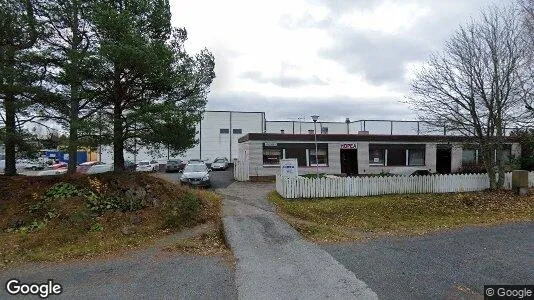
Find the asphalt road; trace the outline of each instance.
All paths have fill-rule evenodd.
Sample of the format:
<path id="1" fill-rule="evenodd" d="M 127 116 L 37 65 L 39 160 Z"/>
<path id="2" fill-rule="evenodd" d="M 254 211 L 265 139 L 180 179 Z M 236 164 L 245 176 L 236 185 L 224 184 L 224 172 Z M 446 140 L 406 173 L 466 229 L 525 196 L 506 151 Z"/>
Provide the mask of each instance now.
<path id="1" fill-rule="evenodd" d="M 211 188 L 212 189 L 225 188 L 234 182 L 233 173 L 233 168 L 231 165 L 227 170 L 221 171 L 214 171 L 210 172 Z M 164 177 L 170 181 L 175 182 L 179 182 L 182 173 L 159 173 L 158 176 Z"/>
<path id="2" fill-rule="evenodd" d="M 390 238 L 380 239 L 341 245 L 324 245 L 323 248 L 376 292 L 380 299 L 462 299 L 483 298 L 483 286 L 490 284 L 534 284 L 534 222 L 503 225 L 494 227 L 471 227 L 458 230 L 416 237 Z"/>
<path id="3" fill-rule="evenodd" d="M 168 253 L 164 252 L 156 255 L 139 255 L 106 260 L 94 260 L 83 262 L 27 265 L 21 268 L 0 271 L 0 281 L 2 285 L 0 292 L 0 299 L 11 298 L 4 287 L 8 280 L 15 278 L 25 283 L 46 283 L 49 278 L 62 285 L 63 291 L 57 298 L 62 299 L 237 299 L 233 272 L 233 268 L 220 257 L 207 257 L 183 255 L 176 253 Z M 20 296 L 21 299 L 37 299 L 37 297 Z M 56 299 L 55 295 L 50 299 Z"/>
<path id="4" fill-rule="evenodd" d="M 236 285 L 239 299 L 377 299 L 376 294 L 363 282 L 325 251 L 316 245 L 304 240 L 300 234 L 277 215 L 274 206 L 266 200 L 267 194 L 274 189 L 274 184 L 264 183 L 250 183 L 236 182 L 226 189 L 218 189 L 223 197 L 223 222 L 227 239 L 236 259 Z"/>

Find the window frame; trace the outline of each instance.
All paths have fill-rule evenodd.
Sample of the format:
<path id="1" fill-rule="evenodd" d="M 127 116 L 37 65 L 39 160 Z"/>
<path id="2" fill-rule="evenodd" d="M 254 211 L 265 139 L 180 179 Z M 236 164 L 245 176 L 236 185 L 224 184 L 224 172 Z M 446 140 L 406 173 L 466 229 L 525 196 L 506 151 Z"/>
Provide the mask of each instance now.
<path id="1" fill-rule="evenodd" d="M 220 130 L 219 134 L 228 134 L 230 133 L 230 129 L 228 128 L 220 128 Z"/>

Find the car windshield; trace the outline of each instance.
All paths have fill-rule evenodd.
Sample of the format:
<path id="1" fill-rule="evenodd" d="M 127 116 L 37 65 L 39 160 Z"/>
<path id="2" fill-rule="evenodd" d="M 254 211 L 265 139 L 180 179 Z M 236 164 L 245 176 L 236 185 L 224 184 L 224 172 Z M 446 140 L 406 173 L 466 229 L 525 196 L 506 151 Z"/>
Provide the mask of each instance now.
<path id="1" fill-rule="evenodd" d="M 218 159 L 214 161 L 216 162 L 214 163 L 225 163 L 226 160 L 224 159 Z"/>
<path id="2" fill-rule="evenodd" d="M 205 172 L 206 170 L 206 166 L 204 165 L 199 164 L 197 165 L 187 165 L 184 170 L 184 173 L 193 172 Z"/>
<path id="3" fill-rule="evenodd" d="M 149 162 L 147 161 L 141 161 L 141 163 L 140 161 L 138 165 L 142 165 L 141 166 L 145 165 L 149 165 Z"/>
<path id="4" fill-rule="evenodd" d="M 169 160 L 167 164 L 179 164 L 180 162 L 181 161 L 175 160 Z"/>

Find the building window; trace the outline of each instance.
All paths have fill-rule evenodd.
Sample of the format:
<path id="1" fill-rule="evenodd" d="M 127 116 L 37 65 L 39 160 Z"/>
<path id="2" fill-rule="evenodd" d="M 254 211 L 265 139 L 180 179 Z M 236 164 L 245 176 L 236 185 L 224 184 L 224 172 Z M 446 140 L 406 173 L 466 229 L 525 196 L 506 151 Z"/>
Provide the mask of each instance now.
<path id="1" fill-rule="evenodd" d="M 424 166 L 425 164 L 425 149 L 423 148 L 420 148 L 416 149 L 408 149 L 408 165 L 411 166 Z"/>
<path id="2" fill-rule="evenodd" d="M 387 149 L 387 166 L 406 166 L 406 150 L 403 146 L 388 146 Z"/>
<path id="3" fill-rule="evenodd" d="M 306 166 L 306 149 L 304 148 L 296 147 L 288 145 L 287 144 L 285 149 L 284 147 L 285 153 L 285 158 L 296 158 L 298 163 L 298 166 Z"/>
<path id="4" fill-rule="evenodd" d="M 318 163 L 317 165 L 316 160 L 315 149 L 311 149 L 308 151 L 309 155 L 308 156 L 309 166 L 327 166 L 328 164 L 328 153 L 327 149 L 318 149 L 317 152 L 317 159 Z"/>
<path id="5" fill-rule="evenodd" d="M 242 134 L 242 129 L 234 129 L 232 130 L 233 134 Z"/>
<path id="6" fill-rule="evenodd" d="M 282 156 L 282 149 L 274 148 L 264 148 L 263 151 L 263 165 L 278 165 L 280 164 L 280 160 Z"/>
<path id="7" fill-rule="evenodd" d="M 220 134 L 229 134 L 229 129 L 225 129 L 221 128 L 220 130 Z"/>
<path id="8" fill-rule="evenodd" d="M 381 166 L 385 165 L 385 149 L 382 147 L 374 145 L 369 145 L 369 164 L 372 165 L 381 165 Z"/>
<path id="9" fill-rule="evenodd" d="M 328 134 L 328 127 L 321 127 L 321 134 Z"/>
<path id="10" fill-rule="evenodd" d="M 477 150 L 475 149 L 469 149 L 467 148 L 462 150 L 462 165 L 472 165 L 477 164 Z"/>

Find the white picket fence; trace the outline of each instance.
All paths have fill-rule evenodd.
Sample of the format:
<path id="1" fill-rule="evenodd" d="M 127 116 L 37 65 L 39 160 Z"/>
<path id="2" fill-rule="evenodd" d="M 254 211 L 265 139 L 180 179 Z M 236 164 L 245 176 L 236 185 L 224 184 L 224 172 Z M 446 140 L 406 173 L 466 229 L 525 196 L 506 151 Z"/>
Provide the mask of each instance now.
<path id="1" fill-rule="evenodd" d="M 289 178 L 284 178 L 278 175 L 276 179 L 276 189 L 278 193 L 286 199 L 303 198 L 337 197 L 356 196 L 365 196 L 391 194 L 424 193 L 439 193 L 460 192 L 477 191 L 484 190 L 489 188 L 489 180 L 486 174 L 451 174 L 449 175 L 409 176 L 365 177 L 347 177 L 325 178 L 314 179 L 301 177 Z M 511 190 L 511 173 L 506 173 L 504 187 Z M 534 172 L 529 172 L 529 187 L 534 187 Z"/>
<path id="2" fill-rule="evenodd" d="M 237 181 L 248 181 L 249 179 L 249 163 L 237 160 L 235 161 L 234 162 L 234 179 Z"/>

